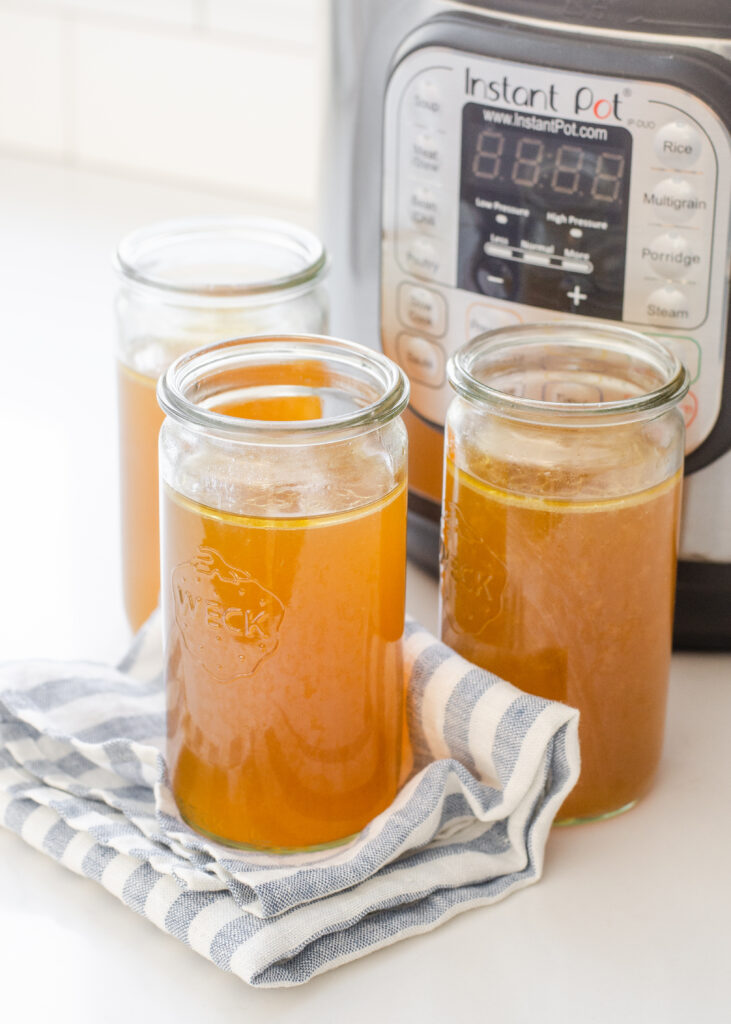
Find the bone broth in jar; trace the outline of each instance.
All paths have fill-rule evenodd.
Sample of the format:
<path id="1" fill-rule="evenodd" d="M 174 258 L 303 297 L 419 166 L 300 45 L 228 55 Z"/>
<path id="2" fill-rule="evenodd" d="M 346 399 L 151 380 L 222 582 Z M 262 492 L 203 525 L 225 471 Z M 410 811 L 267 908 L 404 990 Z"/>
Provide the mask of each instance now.
<path id="1" fill-rule="evenodd" d="M 181 353 L 224 338 L 280 332 L 322 333 L 327 330 L 327 304 L 323 283 L 326 267 L 325 251 L 316 237 L 295 225 L 259 218 L 205 218 L 157 223 L 128 235 L 121 243 L 116 256 L 121 282 L 117 303 L 118 336 L 118 398 L 119 412 L 123 578 L 125 607 L 130 625 L 136 630 L 156 606 L 159 590 L 157 440 L 163 417 L 154 395 L 158 378 Z"/>
<path id="2" fill-rule="evenodd" d="M 162 377 L 158 395 L 166 417 L 160 436 L 162 588 L 168 722 L 168 761 L 174 795 L 182 815 L 195 829 L 228 843 L 277 850 L 310 848 L 344 841 L 387 807 L 397 793 L 404 723 L 404 684 L 401 648 L 404 620 L 406 501 L 406 433 L 400 417 L 408 399 L 408 383 L 401 370 L 382 355 L 346 342 L 314 337 L 274 337 L 221 343 L 182 357 Z"/>
<path id="3" fill-rule="evenodd" d="M 559 820 L 573 821 L 601 818 L 629 808 L 648 790 L 659 760 L 663 738 L 671 643 L 685 423 L 678 405 L 688 389 L 687 372 L 661 344 L 629 330 L 592 325 L 545 324 L 497 330 L 473 340 L 450 360 L 449 377 L 456 394 L 447 416 L 441 570 L 441 626 L 443 639 L 460 654 L 530 692 L 580 708 L 581 777 L 559 813 Z"/>

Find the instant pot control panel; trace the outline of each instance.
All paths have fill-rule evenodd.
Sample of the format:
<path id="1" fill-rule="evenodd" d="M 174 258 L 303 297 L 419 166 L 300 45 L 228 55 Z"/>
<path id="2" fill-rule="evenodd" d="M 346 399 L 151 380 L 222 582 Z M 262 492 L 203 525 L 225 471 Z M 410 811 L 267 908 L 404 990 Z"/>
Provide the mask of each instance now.
<path id="1" fill-rule="evenodd" d="M 684 404 L 689 452 L 699 446 L 712 430 L 721 406 L 727 325 L 731 140 L 725 126 L 706 103 L 678 86 L 544 68 L 427 45 L 408 54 L 395 68 L 385 92 L 381 312 L 383 350 L 406 370 L 412 385 L 411 408 L 426 421 L 441 427 L 451 396 L 445 373 L 447 356 L 474 335 L 503 325 L 560 319 L 619 322 L 657 337 L 676 350 L 690 371 L 693 385 Z"/>

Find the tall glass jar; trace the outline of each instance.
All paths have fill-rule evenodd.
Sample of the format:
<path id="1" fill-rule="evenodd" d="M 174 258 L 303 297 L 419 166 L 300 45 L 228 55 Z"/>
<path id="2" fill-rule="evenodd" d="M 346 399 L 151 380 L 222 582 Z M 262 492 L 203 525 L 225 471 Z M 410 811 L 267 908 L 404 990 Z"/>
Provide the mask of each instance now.
<path id="1" fill-rule="evenodd" d="M 676 357 L 655 341 L 622 328 L 558 324 L 520 326 L 483 334 L 455 354 L 449 365 L 449 380 L 457 394 L 447 414 L 441 572 L 441 622 L 443 639 L 461 654 L 529 692 L 579 707 L 582 775 L 558 815 L 563 821 L 599 818 L 631 807 L 649 788 L 661 754 L 670 658 L 685 422 L 677 405 L 688 390 L 688 375 Z"/>
<path id="2" fill-rule="evenodd" d="M 120 447 L 122 545 L 125 608 L 130 625 L 135 630 L 157 605 L 159 589 L 159 562 L 157 484 L 157 437 L 163 419 L 154 394 L 158 378 L 181 353 L 224 338 L 262 334 L 273 331 L 321 333 L 327 330 L 327 302 L 323 284 L 327 261 L 321 242 L 308 231 L 290 224 L 259 218 L 205 218 L 156 223 L 130 234 L 119 245 L 116 264 L 121 281 L 117 302 L 118 340 L 118 392 Z"/>
<path id="3" fill-rule="evenodd" d="M 157 394 L 166 417 L 160 436 L 162 603 L 168 714 L 168 765 L 180 813 L 195 829 L 228 843 L 273 849 L 298 849 L 340 842 L 358 831 L 395 798 L 400 769 L 404 702 L 401 646 L 404 623 L 407 440 L 400 416 L 409 396 L 404 373 L 384 356 L 354 344 L 317 337 L 274 337 L 220 343 L 181 357 L 162 377 Z"/>

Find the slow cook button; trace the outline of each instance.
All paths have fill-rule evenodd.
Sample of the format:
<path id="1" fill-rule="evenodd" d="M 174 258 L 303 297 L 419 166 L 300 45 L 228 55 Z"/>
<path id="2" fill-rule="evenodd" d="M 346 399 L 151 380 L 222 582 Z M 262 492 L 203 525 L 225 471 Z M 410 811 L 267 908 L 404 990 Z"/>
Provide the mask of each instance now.
<path id="1" fill-rule="evenodd" d="M 644 265 L 653 271 L 657 277 L 673 279 L 690 279 L 697 277 L 697 273 L 700 268 L 701 256 L 691 250 L 688 239 L 679 232 L 672 231 L 656 237 L 647 245 L 642 247 L 641 255 Z"/>
<path id="2" fill-rule="evenodd" d="M 447 312 L 445 298 L 439 293 L 423 286 L 402 282 L 399 287 L 398 300 L 399 318 L 405 326 L 415 328 L 431 335 L 440 336 L 445 333 Z"/>
<path id="3" fill-rule="evenodd" d="M 662 220 L 673 223 L 684 223 L 692 219 L 695 214 L 705 212 L 708 205 L 707 200 L 699 198 L 695 189 L 691 182 L 684 178 L 674 177 L 669 177 L 660 181 L 651 189 L 643 193 L 643 205 L 651 212 L 660 216 Z"/>
<path id="4" fill-rule="evenodd" d="M 409 334 L 404 332 L 397 338 L 397 350 L 400 363 L 411 380 L 429 386 L 437 388 L 444 384 L 446 359 L 444 352 L 439 345 L 420 336 Z"/>
<path id="5" fill-rule="evenodd" d="M 697 159 L 700 153 L 702 142 L 700 135 L 690 124 L 684 121 L 677 120 L 667 123 L 658 130 L 655 137 L 655 151 L 664 166 L 676 168 L 685 168 L 691 166 Z"/>
<path id="6" fill-rule="evenodd" d="M 689 318 L 689 304 L 687 295 L 678 288 L 672 285 L 667 285 L 653 291 L 647 299 L 647 322 L 665 325 L 679 325 L 687 322 Z"/>

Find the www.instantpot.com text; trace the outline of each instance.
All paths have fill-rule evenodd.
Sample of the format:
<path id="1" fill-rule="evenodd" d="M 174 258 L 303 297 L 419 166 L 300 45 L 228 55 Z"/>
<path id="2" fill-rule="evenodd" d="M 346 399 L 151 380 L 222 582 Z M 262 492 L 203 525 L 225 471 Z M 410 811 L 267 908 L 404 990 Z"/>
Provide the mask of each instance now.
<path id="1" fill-rule="evenodd" d="M 561 134 L 570 137 L 602 141 L 608 140 L 608 131 L 605 127 L 578 123 L 565 120 L 559 117 L 544 118 L 537 115 L 483 108 L 483 116 L 485 121 L 512 127 L 557 135 Z"/>

